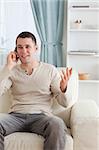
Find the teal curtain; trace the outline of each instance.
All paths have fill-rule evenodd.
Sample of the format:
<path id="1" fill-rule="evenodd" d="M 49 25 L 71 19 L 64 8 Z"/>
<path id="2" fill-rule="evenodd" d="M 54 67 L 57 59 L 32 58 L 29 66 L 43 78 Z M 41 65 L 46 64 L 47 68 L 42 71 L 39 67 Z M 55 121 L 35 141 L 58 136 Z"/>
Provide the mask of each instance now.
<path id="1" fill-rule="evenodd" d="M 63 29 L 64 11 L 64 0 L 30 0 L 30 2 L 36 26 L 41 42 L 41 49 L 40 60 L 54 65 L 58 67 L 59 67 L 63 66 L 63 62 L 62 49 L 63 45 L 62 41 L 63 33 Z"/>

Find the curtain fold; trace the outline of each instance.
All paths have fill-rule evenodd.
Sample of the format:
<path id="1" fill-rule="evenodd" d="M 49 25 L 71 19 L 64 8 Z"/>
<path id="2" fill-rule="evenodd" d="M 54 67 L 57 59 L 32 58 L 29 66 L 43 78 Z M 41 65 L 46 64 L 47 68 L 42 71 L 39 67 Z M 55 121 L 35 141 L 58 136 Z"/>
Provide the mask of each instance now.
<path id="1" fill-rule="evenodd" d="M 32 11 L 36 26 L 41 42 L 41 47 L 40 60 L 54 65 L 58 67 L 63 66 L 62 45 L 63 46 L 62 40 L 63 34 L 63 30 L 64 12 L 64 0 L 30 0 L 30 4 L 31 4 Z"/>

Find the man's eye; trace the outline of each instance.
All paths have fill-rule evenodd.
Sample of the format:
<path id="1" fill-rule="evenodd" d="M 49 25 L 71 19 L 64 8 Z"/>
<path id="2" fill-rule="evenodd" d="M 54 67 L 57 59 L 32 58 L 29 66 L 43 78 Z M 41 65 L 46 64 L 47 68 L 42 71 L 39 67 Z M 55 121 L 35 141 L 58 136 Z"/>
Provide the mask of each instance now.
<path id="1" fill-rule="evenodd" d="M 22 49 L 24 47 L 18 47 L 18 49 Z"/>
<path id="2" fill-rule="evenodd" d="M 29 44 L 28 46 L 27 44 L 26 48 L 30 48 Z"/>

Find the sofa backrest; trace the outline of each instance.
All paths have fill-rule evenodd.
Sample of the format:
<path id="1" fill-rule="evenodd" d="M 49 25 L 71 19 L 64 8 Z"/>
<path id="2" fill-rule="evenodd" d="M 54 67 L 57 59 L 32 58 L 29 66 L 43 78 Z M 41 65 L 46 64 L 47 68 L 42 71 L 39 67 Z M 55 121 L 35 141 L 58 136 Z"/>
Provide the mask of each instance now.
<path id="1" fill-rule="evenodd" d="M 67 100 L 69 104 L 67 108 L 65 108 L 62 106 L 58 104 L 57 100 L 53 98 L 53 103 L 52 107 L 53 113 L 54 114 L 60 117 L 64 120 L 67 125 L 68 126 L 69 126 L 70 114 L 71 109 L 73 104 L 77 101 L 78 97 L 78 75 L 76 71 L 74 70 L 73 69 L 72 75 L 69 81 L 67 91 Z M 0 112 L 8 112 L 8 110 L 11 104 L 11 102 L 13 99 L 12 95 L 11 94 L 10 89 L 9 91 L 4 94 L 4 95 L 0 97 Z M 60 73 L 61 73 L 62 70 L 64 70 L 65 72 L 66 68 L 62 68 L 64 67 L 60 68 L 57 68 Z"/>

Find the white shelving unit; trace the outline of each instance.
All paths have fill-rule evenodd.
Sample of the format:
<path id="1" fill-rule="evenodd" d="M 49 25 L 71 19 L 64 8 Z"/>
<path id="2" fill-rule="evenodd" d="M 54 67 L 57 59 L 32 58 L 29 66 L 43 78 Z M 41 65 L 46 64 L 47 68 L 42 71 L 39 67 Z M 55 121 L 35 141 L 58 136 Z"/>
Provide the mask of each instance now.
<path id="1" fill-rule="evenodd" d="M 86 98 L 95 99 L 98 105 L 99 103 L 99 59 L 99 15 L 99 1 L 93 2 L 87 0 L 87 2 L 85 1 L 78 1 L 73 2 L 69 0 L 68 3 L 68 16 L 67 20 L 68 26 L 68 34 L 67 57 L 67 66 L 73 67 L 74 69 L 78 71 L 78 73 L 88 73 L 91 75 L 90 76 L 89 80 L 79 80 L 80 86 L 79 85 L 80 90 L 79 95 L 80 99 L 84 99 Z"/>

